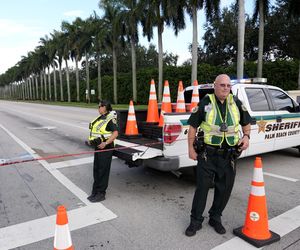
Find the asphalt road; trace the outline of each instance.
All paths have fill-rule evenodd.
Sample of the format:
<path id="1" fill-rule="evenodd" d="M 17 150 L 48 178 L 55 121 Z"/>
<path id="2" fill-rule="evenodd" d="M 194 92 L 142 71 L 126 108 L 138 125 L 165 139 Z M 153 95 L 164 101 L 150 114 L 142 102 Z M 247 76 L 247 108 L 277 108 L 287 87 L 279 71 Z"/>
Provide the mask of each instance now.
<path id="1" fill-rule="evenodd" d="M 97 114 L 97 110 L 15 102 L 0 101 L 0 163 L 10 160 L 31 159 L 32 155 L 36 157 L 45 157 L 83 152 L 86 154 L 68 157 L 29 162 L 0 167 L 0 249 L 53 249 L 56 207 L 61 204 L 67 207 L 72 238 L 74 249 L 251 249 L 256 249 L 233 235 L 232 230 L 244 224 L 253 170 L 254 157 L 239 160 L 236 182 L 229 202 L 223 214 L 222 221 L 228 232 L 224 235 L 218 235 L 207 223 L 208 211 L 213 195 L 213 188 L 209 194 L 203 227 L 194 237 L 188 238 L 183 233 L 189 222 L 189 217 L 195 185 L 192 168 L 185 169 L 179 180 L 175 175 L 142 167 L 129 169 L 120 159 L 113 159 L 109 187 L 106 200 L 98 204 L 91 204 L 85 197 L 90 193 L 92 182 L 92 150 L 83 144 L 88 135 L 88 124 Z M 263 249 L 300 249 L 300 159 L 297 149 L 287 149 L 280 151 L 262 155 L 270 229 L 282 236 L 280 241 Z"/>

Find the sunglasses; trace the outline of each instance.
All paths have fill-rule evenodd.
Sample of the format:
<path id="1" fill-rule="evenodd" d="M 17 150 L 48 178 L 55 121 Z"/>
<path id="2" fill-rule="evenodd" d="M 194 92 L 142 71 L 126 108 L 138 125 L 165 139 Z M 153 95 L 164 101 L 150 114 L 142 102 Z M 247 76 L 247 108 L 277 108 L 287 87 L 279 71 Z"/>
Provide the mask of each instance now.
<path id="1" fill-rule="evenodd" d="M 226 88 L 231 88 L 231 84 L 220 83 L 219 85 L 218 83 L 219 86 L 223 88 L 228 87 Z"/>

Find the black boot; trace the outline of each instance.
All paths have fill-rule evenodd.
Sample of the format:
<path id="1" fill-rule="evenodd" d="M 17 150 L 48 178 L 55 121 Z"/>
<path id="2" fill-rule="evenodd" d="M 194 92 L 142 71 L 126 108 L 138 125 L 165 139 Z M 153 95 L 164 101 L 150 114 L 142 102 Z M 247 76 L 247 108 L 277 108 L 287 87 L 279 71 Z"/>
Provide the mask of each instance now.
<path id="1" fill-rule="evenodd" d="M 91 195 L 86 198 L 89 200 L 90 200 L 94 198 L 97 193 L 93 191 L 92 191 Z"/>
<path id="2" fill-rule="evenodd" d="M 98 193 L 90 199 L 89 200 L 94 203 L 95 202 L 100 202 L 104 200 L 105 200 L 105 193 L 101 192 L 99 193 Z"/>
<path id="3" fill-rule="evenodd" d="M 200 223 L 196 223 L 198 222 L 191 221 L 190 225 L 187 228 L 185 232 L 185 235 L 189 237 L 194 236 L 198 230 L 200 230 L 202 228 L 202 224 Z"/>
<path id="4" fill-rule="evenodd" d="M 213 227 L 218 234 L 224 234 L 226 233 L 226 229 L 224 227 L 221 222 L 211 219 L 210 218 L 208 224 Z"/>

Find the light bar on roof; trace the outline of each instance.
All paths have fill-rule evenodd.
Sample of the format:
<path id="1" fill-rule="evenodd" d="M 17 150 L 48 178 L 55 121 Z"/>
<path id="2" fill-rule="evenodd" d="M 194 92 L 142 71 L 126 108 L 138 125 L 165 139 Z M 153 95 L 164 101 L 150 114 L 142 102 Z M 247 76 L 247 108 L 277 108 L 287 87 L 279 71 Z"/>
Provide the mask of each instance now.
<path id="1" fill-rule="evenodd" d="M 245 79 L 241 79 L 231 80 L 231 83 L 234 84 L 243 83 L 247 84 L 254 83 L 267 83 L 267 78 L 249 78 Z"/>

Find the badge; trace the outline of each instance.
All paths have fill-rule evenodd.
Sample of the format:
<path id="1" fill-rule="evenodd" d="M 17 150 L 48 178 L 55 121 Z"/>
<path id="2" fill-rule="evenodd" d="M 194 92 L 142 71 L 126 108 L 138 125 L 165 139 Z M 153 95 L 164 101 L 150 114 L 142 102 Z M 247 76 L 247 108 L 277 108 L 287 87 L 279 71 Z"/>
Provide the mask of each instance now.
<path id="1" fill-rule="evenodd" d="M 224 121 L 222 124 L 221 122 L 220 128 L 220 132 L 228 132 L 228 127 L 226 123 Z"/>
<path id="2" fill-rule="evenodd" d="M 192 109 L 192 113 L 196 113 L 198 111 L 199 107 L 200 106 L 197 106 Z"/>
<path id="3" fill-rule="evenodd" d="M 117 124 L 117 120 L 114 118 L 113 117 L 112 122 L 115 124 Z"/>
<path id="4" fill-rule="evenodd" d="M 212 104 L 208 104 L 210 105 L 206 105 L 204 108 L 204 111 L 207 113 L 211 111 L 212 109 Z"/>

